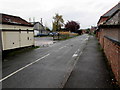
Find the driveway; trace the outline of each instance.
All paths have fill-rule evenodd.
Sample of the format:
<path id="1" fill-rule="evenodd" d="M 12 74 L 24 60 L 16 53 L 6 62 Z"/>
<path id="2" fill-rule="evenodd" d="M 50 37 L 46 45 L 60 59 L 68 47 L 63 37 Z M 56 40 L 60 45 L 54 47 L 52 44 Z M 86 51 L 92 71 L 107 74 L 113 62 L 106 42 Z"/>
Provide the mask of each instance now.
<path id="1" fill-rule="evenodd" d="M 53 41 L 53 37 L 35 37 L 35 46 L 39 46 L 44 47 L 49 46 L 57 42 L 55 41 Z"/>

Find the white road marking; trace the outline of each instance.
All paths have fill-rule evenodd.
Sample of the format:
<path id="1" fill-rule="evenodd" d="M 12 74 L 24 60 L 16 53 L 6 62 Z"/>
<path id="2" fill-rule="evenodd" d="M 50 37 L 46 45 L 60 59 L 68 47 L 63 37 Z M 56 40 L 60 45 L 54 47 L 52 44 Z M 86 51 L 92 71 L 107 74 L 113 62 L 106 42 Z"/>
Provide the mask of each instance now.
<path id="1" fill-rule="evenodd" d="M 73 55 L 72 57 L 77 57 L 78 56 L 78 52 L 81 50 L 79 48 Z M 82 53 L 83 52 L 80 52 L 80 56 Z"/>
<path id="2" fill-rule="evenodd" d="M 17 73 L 26 68 L 39 61 L 50 55 L 51 54 L 48 54 L 44 56 L 29 64 L 28 64 L 25 66 L 12 73 L 5 77 L 1 79 L 0 78 L 0 82 L 1 82 L 12 76 Z"/>
<path id="3" fill-rule="evenodd" d="M 62 46 L 64 47 L 59 48 L 59 50 L 65 47 L 67 46 Z"/>
<path id="4" fill-rule="evenodd" d="M 73 54 L 72 58 L 73 57 L 77 57 L 79 55 L 77 54 Z"/>
<path id="5" fill-rule="evenodd" d="M 74 53 L 76 54 L 81 50 L 79 49 Z"/>

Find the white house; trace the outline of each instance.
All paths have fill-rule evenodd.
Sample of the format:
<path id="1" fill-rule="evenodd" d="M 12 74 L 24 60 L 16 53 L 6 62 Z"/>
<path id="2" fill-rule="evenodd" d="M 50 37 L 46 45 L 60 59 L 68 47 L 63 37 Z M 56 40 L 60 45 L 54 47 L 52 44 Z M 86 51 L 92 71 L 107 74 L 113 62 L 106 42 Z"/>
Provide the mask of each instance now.
<path id="1" fill-rule="evenodd" d="M 38 35 L 48 35 L 49 31 L 45 29 L 47 28 L 44 26 L 39 22 L 30 22 L 33 26 L 34 24 L 34 32 L 35 36 Z"/>
<path id="2" fill-rule="evenodd" d="M 33 46 L 34 44 L 34 34 L 33 25 L 32 25 L 25 20 L 17 16 L 9 15 L 5 14 L 1 14 L 0 12 L 0 15 L 2 15 L 2 18 L 0 18 L 1 19 L 0 22 L 1 27 L 0 28 L 1 32 L 2 48 L 3 52 L 4 50 L 8 50 L 18 48 L 30 46 Z"/>

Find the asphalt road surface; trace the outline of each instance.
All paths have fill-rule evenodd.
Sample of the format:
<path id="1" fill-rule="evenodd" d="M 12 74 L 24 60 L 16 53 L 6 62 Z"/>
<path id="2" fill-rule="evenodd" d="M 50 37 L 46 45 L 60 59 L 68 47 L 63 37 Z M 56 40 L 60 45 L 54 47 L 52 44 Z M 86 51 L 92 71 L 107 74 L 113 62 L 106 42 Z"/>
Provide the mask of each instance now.
<path id="1" fill-rule="evenodd" d="M 82 51 L 85 47 L 87 42 L 88 42 L 89 35 L 85 34 L 71 39 L 70 39 L 56 43 L 48 47 L 44 48 L 40 48 L 32 50 L 31 51 L 22 53 L 13 57 L 11 57 L 7 58 L 6 62 L 3 62 L 3 68 L 2 66 L 3 74 L 2 79 L 0 79 L 0 83 L 2 83 L 3 88 L 63 88 L 73 69 L 78 59 L 82 53 Z"/>

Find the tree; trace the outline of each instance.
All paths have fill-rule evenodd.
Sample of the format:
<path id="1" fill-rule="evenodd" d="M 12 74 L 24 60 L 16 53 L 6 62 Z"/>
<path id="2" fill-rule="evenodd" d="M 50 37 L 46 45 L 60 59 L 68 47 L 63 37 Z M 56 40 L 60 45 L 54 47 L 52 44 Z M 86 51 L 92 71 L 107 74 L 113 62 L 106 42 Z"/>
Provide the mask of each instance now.
<path id="1" fill-rule="evenodd" d="M 57 29 L 55 23 L 56 22 L 52 22 L 53 26 L 52 30 L 54 33 Z"/>
<path id="2" fill-rule="evenodd" d="M 47 27 L 45 27 L 47 31 L 51 31 L 49 27 L 45 26 Z"/>
<path id="3" fill-rule="evenodd" d="M 86 28 L 86 33 L 90 33 L 90 28 L 88 28 L 87 30 Z"/>
<path id="4" fill-rule="evenodd" d="M 53 24 L 53 31 L 60 31 L 61 27 L 64 25 L 64 21 L 62 17 L 62 15 L 57 14 L 52 18 L 54 19 Z"/>
<path id="5" fill-rule="evenodd" d="M 68 21 L 65 25 L 66 30 L 69 31 L 73 32 L 77 32 L 80 27 L 79 23 L 78 23 L 74 21 Z"/>

